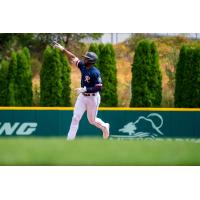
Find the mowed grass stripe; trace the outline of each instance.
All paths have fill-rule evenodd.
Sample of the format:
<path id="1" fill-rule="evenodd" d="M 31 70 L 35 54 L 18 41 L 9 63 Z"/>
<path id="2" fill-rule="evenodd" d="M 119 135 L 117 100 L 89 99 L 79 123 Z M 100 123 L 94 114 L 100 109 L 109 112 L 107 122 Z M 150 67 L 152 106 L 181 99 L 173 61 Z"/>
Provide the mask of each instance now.
<path id="1" fill-rule="evenodd" d="M 166 165 L 166 166 L 173 165 L 200 165 L 200 143 L 192 141 L 182 140 L 177 141 L 173 140 L 104 140 L 96 138 L 91 139 L 87 138 L 78 139 L 69 142 L 64 138 L 16 138 L 0 138 L 0 165 L 32 165 L 36 166 L 40 165 L 45 166 L 53 165 L 64 166 L 127 166 L 141 166 L 145 165 L 149 166 Z"/>

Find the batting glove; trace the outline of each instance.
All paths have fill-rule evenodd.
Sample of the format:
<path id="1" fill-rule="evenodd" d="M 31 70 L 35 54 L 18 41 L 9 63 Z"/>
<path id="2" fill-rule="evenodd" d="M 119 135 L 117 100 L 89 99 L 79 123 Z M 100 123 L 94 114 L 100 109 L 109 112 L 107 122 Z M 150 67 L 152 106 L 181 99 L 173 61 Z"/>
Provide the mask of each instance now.
<path id="1" fill-rule="evenodd" d="M 64 47 L 55 41 L 54 41 L 52 45 L 53 45 L 54 48 L 57 48 L 61 50 L 62 52 L 65 48 Z"/>
<path id="2" fill-rule="evenodd" d="M 77 93 L 78 94 L 83 93 L 87 91 L 86 87 L 82 88 L 81 86 L 81 88 L 77 88 L 75 89 Z"/>

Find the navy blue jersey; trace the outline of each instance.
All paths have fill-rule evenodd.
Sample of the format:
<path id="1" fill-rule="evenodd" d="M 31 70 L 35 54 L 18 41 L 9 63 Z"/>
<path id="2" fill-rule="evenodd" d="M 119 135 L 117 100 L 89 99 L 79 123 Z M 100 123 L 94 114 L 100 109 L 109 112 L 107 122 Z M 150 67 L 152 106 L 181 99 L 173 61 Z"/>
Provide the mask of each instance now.
<path id="1" fill-rule="evenodd" d="M 87 91 L 85 92 L 90 93 L 94 93 L 100 91 L 102 88 L 102 82 L 99 70 L 96 67 L 92 66 L 88 69 L 86 67 L 83 61 L 81 60 L 77 62 L 77 65 L 81 72 L 81 87 L 86 87 Z"/>

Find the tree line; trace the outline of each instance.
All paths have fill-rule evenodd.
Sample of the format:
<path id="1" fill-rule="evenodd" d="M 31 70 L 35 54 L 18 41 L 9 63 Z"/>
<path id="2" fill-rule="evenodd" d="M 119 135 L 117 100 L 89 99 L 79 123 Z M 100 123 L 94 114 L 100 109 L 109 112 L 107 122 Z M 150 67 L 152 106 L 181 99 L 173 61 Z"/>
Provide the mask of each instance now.
<path id="1" fill-rule="evenodd" d="M 0 61 L 5 57 L 9 57 L 12 51 L 18 50 L 20 48 L 27 47 L 32 52 L 38 52 L 40 55 L 46 47 L 48 45 L 53 41 L 56 40 L 63 43 L 67 48 L 72 48 L 77 50 L 80 49 L 80 46 L 83 46 L 85 40 L 96 40 L 100 39 L 103 34 L 101 33 L 0 33 Z"/>
<path id="2" fill-rule="evenodd" d="M 12 52 L 10 61 L 3 60 L 1 63 L 0 74 L 0 105 L 3 106 L 31 106 L 32 104 L 33 95 L 32 90 L 32 75 L 30 63 L 30 54 L 28 48 L 23 48 L 21 51 L 17 52 Z"/>
<path id="3" fill-rule="evenodd" d="M 23 50 L 18 52 L 13 52 L 10 61 L 2 60 L 0 68 L 0 106 L 32 106 L 33 93 L 32 92 L 32 80 L 30 60 L 30 54 L 28 48 L 23 48 Z M 49 46 L 47 46 L 43 54 L 42 65 L 42 69 L 40 73 L 40 106 L 71 106 L 71 101 L 70 96 L 71 90 L 70 86 L 71 82 L 70 77 L 70 72 L 71 72 L 69 63 L 65 55 L 60 51 Z M 96 52 L 99 58 L 96 67 L 100 69 L 104 85 L 104 88 L 102 92 L 102 106 L 117 106 L 118 101 L 117 96 L 116 60 L 115 56 L 115 52 L 111 44 L 101 44 L 99 45 L 95 43 L 91 45 L 89 50 Z"/>
<path id="4" fill-rule="evenodd" d="M 162 99 L 162 77 L 159 62 L 158 52 L 154 42 L 148 39 L 144 39 L 139 42 L 135 50 L 132 67 L 132 76 L 131 89 L 132 97 L 130 103 L 130 107 L 160 107 Z M 21 50 L 12 52 L 10 60 L 2 60 L 0 67 L 0 106 L 32 106 L 33 102 L 32 81 L 31 66 L 29 49 L 25 47 Z M 49 46 L 46 46 L 43 56 L 42 63 L 42 69 L 40 75 L 40 106 L 71 106 L 70 94 L 71 92 L 70 83 L 71 85 L 70 75 L 71 71 L 70 66 L 66 57 L 63 53 Z M 200 47 L 183 46 L 180 51 L 179 59 L 177 64 L 176 71 L 175 102 L 175 107 L 200 107 Z M 99 58 L 95 66 L 100 70 L 103 81 L 103 89 L 101 93 L 101 106 L 107 107 L 118 106 L 117 85 L 117 77 L 116 58 L 114 49 L 111 44 L 102 44 L 92 43 L 89 48 L 89 51 L 95 52 Z"/>

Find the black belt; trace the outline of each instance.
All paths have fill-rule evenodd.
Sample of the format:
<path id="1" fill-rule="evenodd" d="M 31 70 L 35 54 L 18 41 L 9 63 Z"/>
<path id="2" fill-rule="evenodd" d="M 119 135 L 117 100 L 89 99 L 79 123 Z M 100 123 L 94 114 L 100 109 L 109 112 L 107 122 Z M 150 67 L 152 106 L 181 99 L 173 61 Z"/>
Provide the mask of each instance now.
<path id="1" fill-rule="evenodd" d="M 95 96 L 97 94 L 93 93 L 81 93 L 85 96 Z"/>

